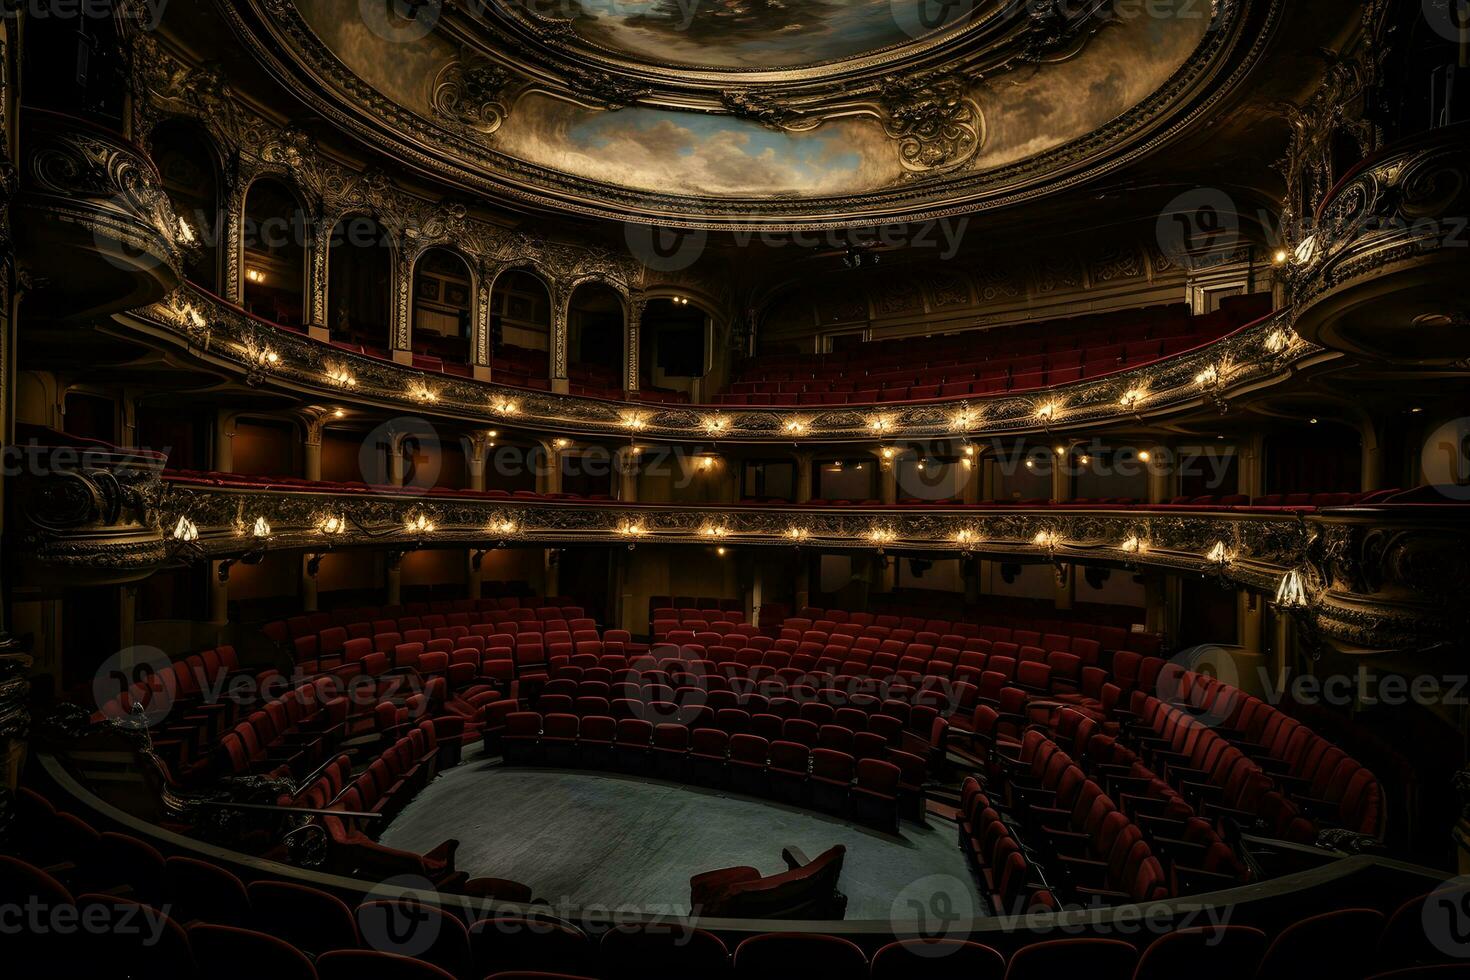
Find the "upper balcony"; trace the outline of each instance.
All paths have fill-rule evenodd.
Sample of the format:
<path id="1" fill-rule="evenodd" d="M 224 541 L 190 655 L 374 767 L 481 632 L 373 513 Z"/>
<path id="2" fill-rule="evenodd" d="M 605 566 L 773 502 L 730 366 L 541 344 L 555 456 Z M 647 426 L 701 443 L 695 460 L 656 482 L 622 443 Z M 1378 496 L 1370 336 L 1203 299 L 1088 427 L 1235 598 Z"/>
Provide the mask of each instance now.
<path id="1" fill-rule="evenodd" d="M 1317 214 L 1315 231 L 1297 247 L 1293 272 L 1295 329 L 1311 343 L 1376 359 L 1430 366 L 1452 366 L 1470 356 L 1470 307 L 1462 277 L 1470 256 L 1467 216 L 1470 210 L 1470 124 L 1461 123 L 1388 146 L 1350 171 L 1325 198 Z"/>
<path id="2" fill-rule="evenodd" d="M 27 256 L 32 278 L 26 302 L 28 309 L 44 316 L 67 318 L 102 315 L 155 302 L 179 285 L 192 233 L 180 224 L 163 190 L 161 176 L 147 155 L 123 136 L 84 120 L 38 109 L 26 109 L 22 116 L 24 158 L 13 226 L 18 249 Z"/>

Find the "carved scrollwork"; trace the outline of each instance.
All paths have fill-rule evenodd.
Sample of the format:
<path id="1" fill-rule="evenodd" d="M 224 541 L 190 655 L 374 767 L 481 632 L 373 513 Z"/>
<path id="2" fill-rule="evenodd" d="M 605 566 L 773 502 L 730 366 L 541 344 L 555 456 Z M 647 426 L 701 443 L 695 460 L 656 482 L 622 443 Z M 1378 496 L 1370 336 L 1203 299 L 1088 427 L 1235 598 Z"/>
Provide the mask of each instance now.
<path id="1" fill-rule="evenodd" d="M 510 111 L 504 98 L 513 78 L 508 69 L 483 56 L 469 56 L 454 61 L 444 67 L 434 81 L 431 102 L 432 109 L 440 117 L 467 127 L 485 135 L 491 135 L 499 129 Z"/>
<path id="2" fill-rule="evenodd" d="M 898 142 L 900 160 L 908 171 L 920 173 L 951 169 L 972 159 L 984 142 L 984 120 L 979 105 L 967 95 L 966 82 L 961 76 L 933 74 L 914 78 L 897 76 L 883 80 L 879 101 L 885 111 L 884 126 L 887 134 Z"/>

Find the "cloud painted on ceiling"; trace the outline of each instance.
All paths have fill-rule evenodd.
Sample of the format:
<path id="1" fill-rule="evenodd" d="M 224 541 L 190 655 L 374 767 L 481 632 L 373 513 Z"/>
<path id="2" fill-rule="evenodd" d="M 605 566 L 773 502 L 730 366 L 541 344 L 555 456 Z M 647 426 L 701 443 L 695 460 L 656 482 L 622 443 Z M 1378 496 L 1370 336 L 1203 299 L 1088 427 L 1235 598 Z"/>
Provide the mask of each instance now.
<path id="1" fill-rule="evenodd" d="M 632 107 L 614 113 L 590 111 L 554 98 L 532 95 L 519 101 L 507 126 L 496 137 L 501 150 L 535 163 L 584 177 L 651 191 L 698 196 L 823 196 L 877 188 L 901 176 L 896 153 L 876 121 L 851 120 L 828 123 L 811 133 L 793 134 L 771 131 L 754 122 L 731 117 Z"/>
<path id="2" fill-rule="evenodd" d="M 842 59 L 914 40 L 956 21 L 982 0 L 919 0 L 910 3 L 893 0 L 572 0 L 574 30 L 588 41 L 638 59 L 731 69 L 778 69 Z"/>

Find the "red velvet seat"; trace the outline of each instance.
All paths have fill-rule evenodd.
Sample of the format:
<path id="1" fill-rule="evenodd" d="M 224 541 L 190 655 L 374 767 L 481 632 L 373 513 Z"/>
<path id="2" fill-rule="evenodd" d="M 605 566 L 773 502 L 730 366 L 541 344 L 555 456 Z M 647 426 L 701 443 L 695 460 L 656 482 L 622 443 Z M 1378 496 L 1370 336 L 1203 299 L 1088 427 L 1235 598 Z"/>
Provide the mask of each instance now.
<path id="1" fill-rule="evenodd" d="M 909 980 L 914 977 L 921 977 L 925 980 L 1003 980 L 1006 968 L 1005 958 L 994 949 L 974 942 L 951 939 L 910 939 L 890 943 L 874 953 L 871 964 L 870 980 Z"/>
<path id="2" fill-rule="evenodd" d="M 733 970 L 727 947 L 717 936 L 702 929 L 669 927 L 662 925 L 646 926 L 630 924 L 607 930 L 600 945 L 599 963 L 604 980 L 690 980 L 698 977 L 725 980 Z"/>
<path id="3" fill-rule="evenodd" d="M 332 950 L 359 948 L 360 941 L 355 918 L 346 904 L 332 894 L 300 884 L 278 881 L 255 881 L 247 887 L 255 917 L 255 927 L 289 943 L 295 948 L 316 956 Z"/>
<path id="4" fill-rule="evenodd" d="M 470 976 L 472 961 L 468 929 L 460 919 L 432 905 L 406 898 L 401 900 L 378 900 L 362 903 L 356 910 L 357 923 L 365 945 L 377 951 L 412 957 L 434 966 L 454 977 Z"/>
<path id="5" fill-rule="evenodd" d="M 1018 950 L 1012 957 L 1004 980 L 1055 980 L 1066 977 L 1085 977 L 1089 980 L 1129 980 L 1133 973 L 1138 954 L 1130 944 L 1114 939 L 1074 938 L 1041 942 Z"/>
<path id="6" fill-rule="evenodd" d="M 265 976 L 272 980 L 317 980 L 317 974 L 311 960 L 291 943 L 266 933 L 226 926 L 196 924 L 188 928 L 188 940 L 201 976 L 223 980 L 260 980 Z"/>
<path id="7" fill-rule="evenodd" d="M 866 975 L 868 967 L 867 959 L 860 948 L 851 942 L 836 936 L 794 933 L 756 935 L 744 940 L 737 946 L 734 955 L 734 974 L 740 980 L 767 980 L 774 977 L 820 976 L 855 980 Z"/>
<path id="8" fill-rule="evenodd" d="M 541 918 L 505 917 L 479 920 L 469 929 L 475 976 L 489 976 L 510 971 L 561 973 L 578 976 L 592 976 L 596 974 L 594 947 L 585 934 L 570 925 Z"/>
<path id="9" fill-rule="evenodd" d="M 323 954 L 316 962 L 319 980 L 426 980 L 455 980 L 455 975 L 433 964 L 407 956 L 374 950 L 340 950 Z"/>

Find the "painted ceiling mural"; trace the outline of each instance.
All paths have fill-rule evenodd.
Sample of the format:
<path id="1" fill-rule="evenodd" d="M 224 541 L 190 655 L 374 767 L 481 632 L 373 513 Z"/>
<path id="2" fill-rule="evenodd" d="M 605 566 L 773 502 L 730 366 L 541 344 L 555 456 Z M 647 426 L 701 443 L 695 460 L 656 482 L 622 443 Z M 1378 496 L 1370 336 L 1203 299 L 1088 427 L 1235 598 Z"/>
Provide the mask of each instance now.
<path id="1" fill-rule="evenodd" d="M 720 215 L 747 201 L 800 208 L 885 194 L 908 198 L 963 183 L 1080 140 L 1180 83 L 1212 41 L 1211 7 L 1194 0 L 1154 0 L 1147 15 L 1116 16 L 1106 0 L 1080 0 L 1068 9 L 1093 4 L 1077 22 L 997 22 L 992 0 L 897 2 L 893 0 L 562 0 L 553 28 L 538 20 L 529 39 L 511 37 L 525 20 L 445 19 L 409 38 L 388 37 L 367 18 L 343 15 L 343 0 L 254 0 L 299 18 L 301 32 L 265 24 L 305 64 L 322 71 L 321 52 L 391 105 L 409 110 L 423 122 L 416 135 L 441 131 L 478 147 L 476 161 L 515 160 L 521 174 L 545 172 L 595 195 L 597 186 L 662 202 L 678 198 L 677 210 L 698 213 L 701 200 Z M 1248 0 L 1216 0 L 1216 12 Z M 501 8 L 506 18 L 528 16 L 519 8 Z M 971 38 L 971 31 L 990 31 L 984 44 Z"/>
<path id="2" fill-rule="evenodd" d="M 835 61 L 916 40 L 950 25 L 970 14 L 971 0 L 921 0 L 917 3 L 902 3 L 891 0 L 567 0 L 574 12 L 571 22 L 576 33 L 588 42 L 635 58 L 729 69 L 775 69 Z"/>

